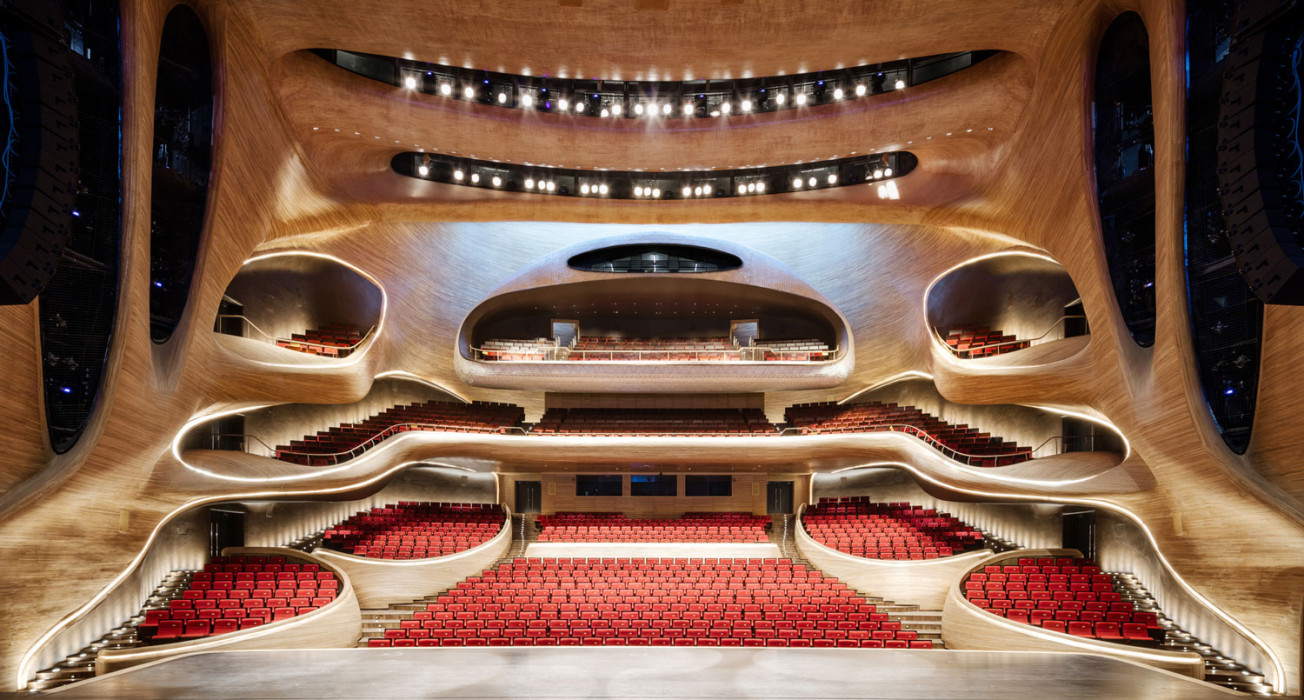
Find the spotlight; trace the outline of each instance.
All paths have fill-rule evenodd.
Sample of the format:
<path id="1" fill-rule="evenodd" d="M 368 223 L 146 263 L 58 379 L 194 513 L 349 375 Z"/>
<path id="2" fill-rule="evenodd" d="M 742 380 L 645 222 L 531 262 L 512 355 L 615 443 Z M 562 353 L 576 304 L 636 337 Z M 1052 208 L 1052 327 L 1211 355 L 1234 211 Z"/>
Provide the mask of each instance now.
<path id="1" fill-rule="evenodd" d="M 873 172 L 873 179 L 879 179 L 883 177 L 884 173 L 883 169 L 875 169 Z"/>
<path id="2" fill-rule="evenodd" d="M 653 188 L 652 191 L 652 197 L 657 198 L 661 197 L 661 190 L 658 188 Z"/>
<path id="3" fill-rule="evenodd" d="M 748 183 L 746 186 L 746 190 L 749 194 L 756 191 L 756 183 Z"/>
<path id="4" fill-rule="evenodd" d="M 634 195 L 637 197 L 642 197 L 644 193 L 642 186 L 636 186 L 634 189 Z"/>
<path id="5" fill-rule="evenodd" d="M 682 190 L 682 194 L 685 198 L 692 194 L 692 189 L 686 185 Z"/>
<path id="6" fill-rule="evenodd" d="M 804 93 L 798 93 L 795 99 L 798 106 L 805 105 L 808 96 Z"/>
<path id="7" fill-rule="evenodd" d="M 855 89 L 855 93 L 858 97 L 866 95 L 867 90 L 866 86 L 862 83 L 856 85 Z"/>
<path id="8" fill-rule="evenodd" d="M 616 103 L 611 106 L 610 110 L 612 115 L 616 116 L 620 116 L 623 111 L 623 107 L 620 103 Z"/>
<path id="9" fill-rule="evenodd" d="M 765 189 L 765 185 L 764 181 L 756 182 L 756 191 L 759 193 L 764 193 Z"/>
<path id="10" fill-rule="evenodd" d="M 792 183 L 792 187 L 794 190 L 801 189 L 803 183 L 800 177 L 793 179 Z"/>
<path id="11" fill-rule="evenodd" d="M 747 189 L 746 185 L 740 183 L 737 187 L 737 195 L 741 196 L 747 193 Z"/>
<path id="12" fill-rule="evenodd" d="M 574 107 L 574 111 L 577 113 L 581 113 L 584 109 L 584 104 L 582 100 L 576 100 Z"/>
<path id="13" fill-rule="evenodd" d="M 590 187 L 587 183 L 581 184 L 581 194 L 588 195 L 590 192 Z"/>
<path id="14" fill-rule="evenodd" d="M 535 184 L 533 178 L 527 178 L 524 183 L 525 189 L 533 189 Z"/>
<path id="15" fill-rule="evenodd" d="M 473 87 L 468 86 L 463 89 L 463 95 L 465 99 L 473 99 L 475 96 L 475 91 Z"/>
<path id="16" fill-rule="evenodd" d="M 460 181 L 464 180 L 464 172 L 460 169 L 454 171 L 453 175 L 455 180 Z"/>
<path id="17" fill-rule="evenodd" d="M 705 184 L 702 188 L 704 195 L 708 196 L 712 194 L 712 186 L 709 184 Z"/>
<path id="18" fill-rule="evenodd" d="M 409 90 L 417 88 L 417 81 L 415 77 L 411 76 L 407 76 L 404 80 L 404 86 Z"/>
<path id="19" fill-rule="evenodd" d="M 493 187 L 500 187 L 502 184 L 502 180 L 500 176 L 496 175 L 491 180 Z"/>
<path id="20" fill-rule="evenodd" d="M 749 99 L 743 99 L 740 105 L 742 112 L 750 112 L 752 108 L 752 101 Z"/>
<path id="21" fill-rule="evenodd" d="M 448 83 L 442 83 L 439 89 L 441 95 L 446 96 L 450 95 L 452 91 L 452 86 Z"/>
<path id="22" fill-rule="evenodd" d="M 602 195 L 607 195 L 609 192 L 609 186 L 604 183 L 597 186 L 598 193 Z"/>
<path id="23" fill-rule="evenodd" d="M 645 110 L 643 103 L 639 103 L 634 106 L 634 111 L 636 115 L 642 115 Z"/>
<path id="24" fill-rule="evenodd" d="M 560 110 L 564 111 L 569 108 L 569 103 L 566 98 L 560 98 L 557 103 Z"/>
<path id="25" fill-rule="evenodd" d="M 610 116 L 610 112 L 607 108 L 603 108 L 600 113 L 600 116 L 605 118 Z"/>
<path id="26" fill-rule="evenodd" d="M 500 104 L 505 104 L 507 100 L 507 94 L 504 92 L 499 92 L 497 95 L 497 102 Z"/>
<path id="27" fill-rule="evenodd" d="M 893 172 L 891 168 L 887 168 L 883 170 L 883 175 L 886 177 L 891 177 Z"/>
<path id="28" fill-rule="evenodd" d="M 547 192 L 552 192 L 556 190 L 556 185 L 554 181 L 548 181 L 546 186 Z"/>
<path id="29" fill-rule="evenodd" d="M 835 173 L 830 173 L 827 177 L 827 181 L 828 185 L 835 185 L 838 180 L 838 175 Z"/>
<path id="30" fill-rule="evenodd" d="M 732 107 L 730 102 L 723 102 L 720 106 L 720 112 L 723 114 L 730 114 Z"/>
<path id="31" fill-rule="evenodd" d="M 895 81 L 894 88 L 898 90 L 902 89 L 907 86 L 903 79 L 899 79 Z"/>
<path id="32" fill-rule="evenodd" d="M 844 95 L 843 89 L 839 87 L 834 89 L 833 98 L 836 100 L 841 100 Z"/>
<path id="33" fill-rule="evenodd" d="M 701 186 L 697 186 L 693 188 L 693 195 L 698 196 L 702 195 L 702 188 Z"/>
<path id="34" fill-rule="evenodd" d="M 816 187 L 817 182 L 816 178 L 814 176 L 810 176 L 807 182 L 808 186 L 812 187 Z"/>
<path id="35" fill-rule="evenodd" d="M 527 93 L 523 93 L 520 99 L 520 102 L 522 106 L 527 108 L 532 106 L 534 102 L 533 96 Z"/>
<path id="36" fill-rule="evenodd" d="M 471 182 L 474 184 L 479 183 L 480 179 L 481 179 L 479 174 L 477 173 L 472 173 L 471 178 Z"/>
<path id="37" fill-rule="evenodd" d="M 786 100 L 786 94 L 781 92 L 776 94 L 775 99 L 776 103 L 781 106 L 785 104 Z"/>
<path id="38" fill-rule="evenodd" d="M 429 175 L 429 170 L 428 166 L 424 165 L 420 165 L 418 168 L 418 172 L 422 177 Z"/>
<path id="39" fill-rule="evenodd" d="M 691 103 L 684 103 L 682 107 L 682 112 L 683 116 L 692 116 L 694 112 L 694 105 Z"/>
<path id="40" fill-rule="evenodd" d="M 667 102 L 667 103 L 662 106 L 662 113 L 667 116 L 671 114 L 673 108 L 671 104 Z"/>

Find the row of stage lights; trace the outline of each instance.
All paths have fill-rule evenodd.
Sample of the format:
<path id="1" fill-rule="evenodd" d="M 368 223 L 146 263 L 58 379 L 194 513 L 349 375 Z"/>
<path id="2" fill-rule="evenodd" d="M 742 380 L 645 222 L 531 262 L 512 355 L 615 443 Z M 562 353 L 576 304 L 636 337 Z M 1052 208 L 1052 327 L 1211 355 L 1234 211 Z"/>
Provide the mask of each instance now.
<path id="1" fill-rule="evenodd" d="M 673 116 L 675 109 L 672 101 L 659 102 L 651 100 L 635 103 L 631 108 L 634 115 L 642 117 Z M 578 92 L 570 99 L 563 97 L 557 99 L 555 105 L 559 112 L 584 113 L 589 107 L 584 95 Z M 841 101 L 850 97 L 865 97 L 869 91 L 866 83 L 858 82 L 851 89 L 851 95 L 841 87 L 834 87 L 832 94 L 833 101 Z M 597 114 L 602 117 L 624 117 L 625 107 L 619 101 L 600 107 Z M 500 87 L 492 90 L 494 95 L 493 102 L 501 106 L 508 106 L 511 99 L 510 88 Z M 740 113 L 750 113 L 759 107 L 759 100 L 744 96 L 737 102 Z M 734 109 L 733 102 L 727 100 L 718 104 L 709 114 L 714 117 L 731 115 Z M 461 97 L 468 101 L 478 101 L 480 93 L 475 86 L 468 84 L 461 88 Z M 698 111 L 697 100 L 682 102 L 680 110 L 683 117 L 693 117 Z M 798 90 L 793 97 L 794 107 L 806 106 L 813 97 L 812 93 Z M 529 92 L 521 92 L 518 105 L 523 108 L 535 108 L 536 97 Z M 438 88 L 439 95 L 451 97 L 454 91 L 453 83 L 441 82 Z M 419 85 L 418 77 L 409 74 L 403 81 L 404 87 L 415 91 Z M 774 101 L 779 108 L 787 107 L 788 99 L 786 93 L 780 91 L 774 94 Z M 900 78 L 893 83 L 894 90 L 903 90 L 907 83 Z M 555 104 L 548 98 L 538 98 L 544 100 L 543 107 L 549 112 Z M 602 93 L 595 92 L 588 96 L 601 99 Z M 698 100 L 706 99 L 704 94 L 698 94 Z M 816 84 L 823 87 L 826 81 L 821 80 Z M 547 93 L 547 88 L 541 88 L 540 92 Z M 759 92 L 763 95 L 767 91 L 763 89 Z M 485 84 L 491 83 L 486 79 Z"/>
<path id="2" fill-rule="evenodd" d="M 502 189 L 505 185 L 513 189 L 515 185 L 504 180 L 501 174 L 485 175 L 463 166 L 455 166 L 451 173 L 451 184 Z M 864 174 L 864 183 L 871 185 L 877 184 L 876 192 L 879 199 L 900 199 L 899 189 L 893 179 L 894 171 L 891 167 L 876 167 Z M 791 178 L 789 192 L 835 187 L 842 181 L 836 171 L 818 176 L 805 174 Z M 522 181 L 524 191 L 545 194 L 573 194 L 563 185 L 559 186 L 555 178 L 536 177 L 531 174 Z M 709 182 L 684 184 L 678 191 L 681 199 L 727 196 L 729 191 Z M 736 177 L 734 196 L 762 195 L 767 192 L 767 178 L 761 175 L 743 176 Z M 606 197 L 614 194 L 612 185 L 600 179 L 585 181 L 579 176 L 572 175 L 577 181 L 577 195 L 591 197 Z M 670 198 L 674 191 L 651 183 L 635 184 L 629 191 L 635 199 L 657 199 Z M 411 154 L 417 158 L 416 176 L 429 179 L 432 175 L 430 154 Z M 635 178 L 642 173 L 626 173 L 626 177 Z"/>

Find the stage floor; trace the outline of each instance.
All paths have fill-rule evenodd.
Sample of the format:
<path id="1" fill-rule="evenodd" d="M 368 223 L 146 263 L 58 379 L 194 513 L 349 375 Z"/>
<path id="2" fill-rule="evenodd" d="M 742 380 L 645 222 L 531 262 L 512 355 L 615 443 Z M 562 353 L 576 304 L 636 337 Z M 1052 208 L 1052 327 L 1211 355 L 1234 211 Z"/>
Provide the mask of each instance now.
<path id="1" fill-rule="evenodd" d="M 1032 652 L 927 651 L 815 649 L 623 648 L 376 649 L 209 652 L 145 665 L 50 692 L 54 698 L 213 699 L 304 698 L 864 698 L 1044 700 L 1048 698 L 1103 699 L 1131 698 L 1193 700 L 1243 696 L 1202 682 L 1103 657 Z"/>

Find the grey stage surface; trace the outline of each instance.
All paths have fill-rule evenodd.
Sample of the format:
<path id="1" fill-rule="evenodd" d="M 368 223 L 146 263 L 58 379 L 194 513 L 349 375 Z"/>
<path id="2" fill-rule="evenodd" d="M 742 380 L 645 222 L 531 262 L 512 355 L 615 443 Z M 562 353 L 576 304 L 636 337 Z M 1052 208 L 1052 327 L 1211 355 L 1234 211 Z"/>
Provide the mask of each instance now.
<path id="1" fill-rule="evenodd" d="M 1132 698 L 1193 700 L 1244 696 L 1205 683 L 1119 661 L 1089 655 L 1009 652 L 811 649 L 605 648 L 556 648 L 368 649 L 210 652 L 149 664 L 48 693 L 61 700 L 76 698 L 692 698 L 988 698 L 1006 700 L 1058 698 Z"/>

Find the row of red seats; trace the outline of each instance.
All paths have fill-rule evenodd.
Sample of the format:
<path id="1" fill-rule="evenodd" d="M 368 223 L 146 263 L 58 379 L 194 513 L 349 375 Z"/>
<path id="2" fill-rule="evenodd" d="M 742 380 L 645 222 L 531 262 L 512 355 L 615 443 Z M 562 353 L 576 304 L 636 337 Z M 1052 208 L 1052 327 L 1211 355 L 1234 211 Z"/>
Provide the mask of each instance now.
<path id="1" fill-rule="evenodd" d="M 788 408 L 785 414 L 789 426 L 819 433 L 900 431 L 902 426 L 919 431 L 942 447 L 972 457 L 969 461 L 972 466 L 995 467 L 1021 463 L 1032 458 L 1031 449 L 964 425 L 952 425 L 915 407 L 873 402 L 838 406 L 834 401 L 808 404 L 798 404 Z"/>
<path id="2" fill-rule="evenodd" d="M 1015 336 L 1004 334 L 1000 331 L 981 326 L 968 326 L 950 332 L 946 340 L 947 345 L 961 358 L 974 358 L 1002 354 L 1029 347 L 1031 341 L 1018 341 Z"/>
<path id="3" fill-rule="evenodd" d="M 567 542 L 767 542 L 766 528 L 770 522 L 768 518 L 744 513 L 686 513 L 678 518 L 631 519 L 620 513 L 559 513 L 554 515 L 540 516 L 537 521 L 540 541 Z"/>
<path id="4" fill-rule="evenodd" d="M 323 546 L 359 556 L 389 559 L 417 559 L 452 554 L 481 545 L 496 536 L 504 526 L 505 513 L 495 504 L 440 504 L 402 502 L 398 504 L 373 508 L 369 511 L 361 511 L 339 524 L 326 530 L 323 536 Z"/>
<path id="5" fill-rule="evenodd" d="M 323 356 L 343 358 L 349 356 L 363 339 L 358 328 L 334 324 L 318 329 L 308 329 L 302 334 L 292 334 L 291 339 L 277 341 L 277 346 L 305 353 Z"/>
<path id="6" fill-rule="evenodd" d="M 315 563 L 288 562 L 284 556 L 234 556 L 211 558 L 202 571 L 194 573 L 190 584 L 180 597 L 169 601 L 168 609 L 144 610 L 145 619 L 137 627 L 144 642 L 157 643 L 201 638 L 254 627 L 306 614 L 332 602 L 338 593 L 339 581 L 332 572 L 323 570 Z"/>
<path id="7" fill-rule="evenodd" d="M 928 648 L 932 646 L 865 601 L 843 583 L 785 559 L 637 559 L 591 558 L 587 559 L 518 559 L 465 580 L 396 628 L 386 631 L 386 639 L 369 642 L 374 646 L 638 645 L 859 647 L 874 646 Z"/>
<path id="8" fill-rule="evenodd" d="M 952 516 L 932 509 L 900 503 L 876 503 L 866 500 L 851 501 L 823 498 L 815 505 L 805 510 L 802 516 L 802 525 L 813 539 L 831 548 L 857 556 L 884 559 L 934 559 L 980 548 L 983 542 L 983 534 Z"/>
<path id="9" fill-rule="evenodd" d="M 391 433 L 426 430 L 441 430 L 467 432 L 496 432 L 505 427 L 520 427 L 524 418 L 523 409 L 516 405 L 479 402 L 469 404 L 431 401 L 423 404 L 401 405 L 388 409 L 357 424 L 343 424 L 276 448 L 276 459 L 311 466 L 326 466 L 337 463 L 368 449 L 377 440 Z M 417 426 L 439 426 L 426 428 Z"/>
<path id="10" fill-rule="evenodd" d="M 966 598 L 979 607 L 1011 620 L 1077 636 L 1112 641 L 1153 642 L 1162 640 L 1164 634 L 1155 613 L 1138 611 L 1115 590 L 1112 577 L 1103 573 L 1091 560 L 1066 558 L 1019 558 L 1016 564 L 986 565 L 981 572 L 970 573 L 963 583 Z"/>

